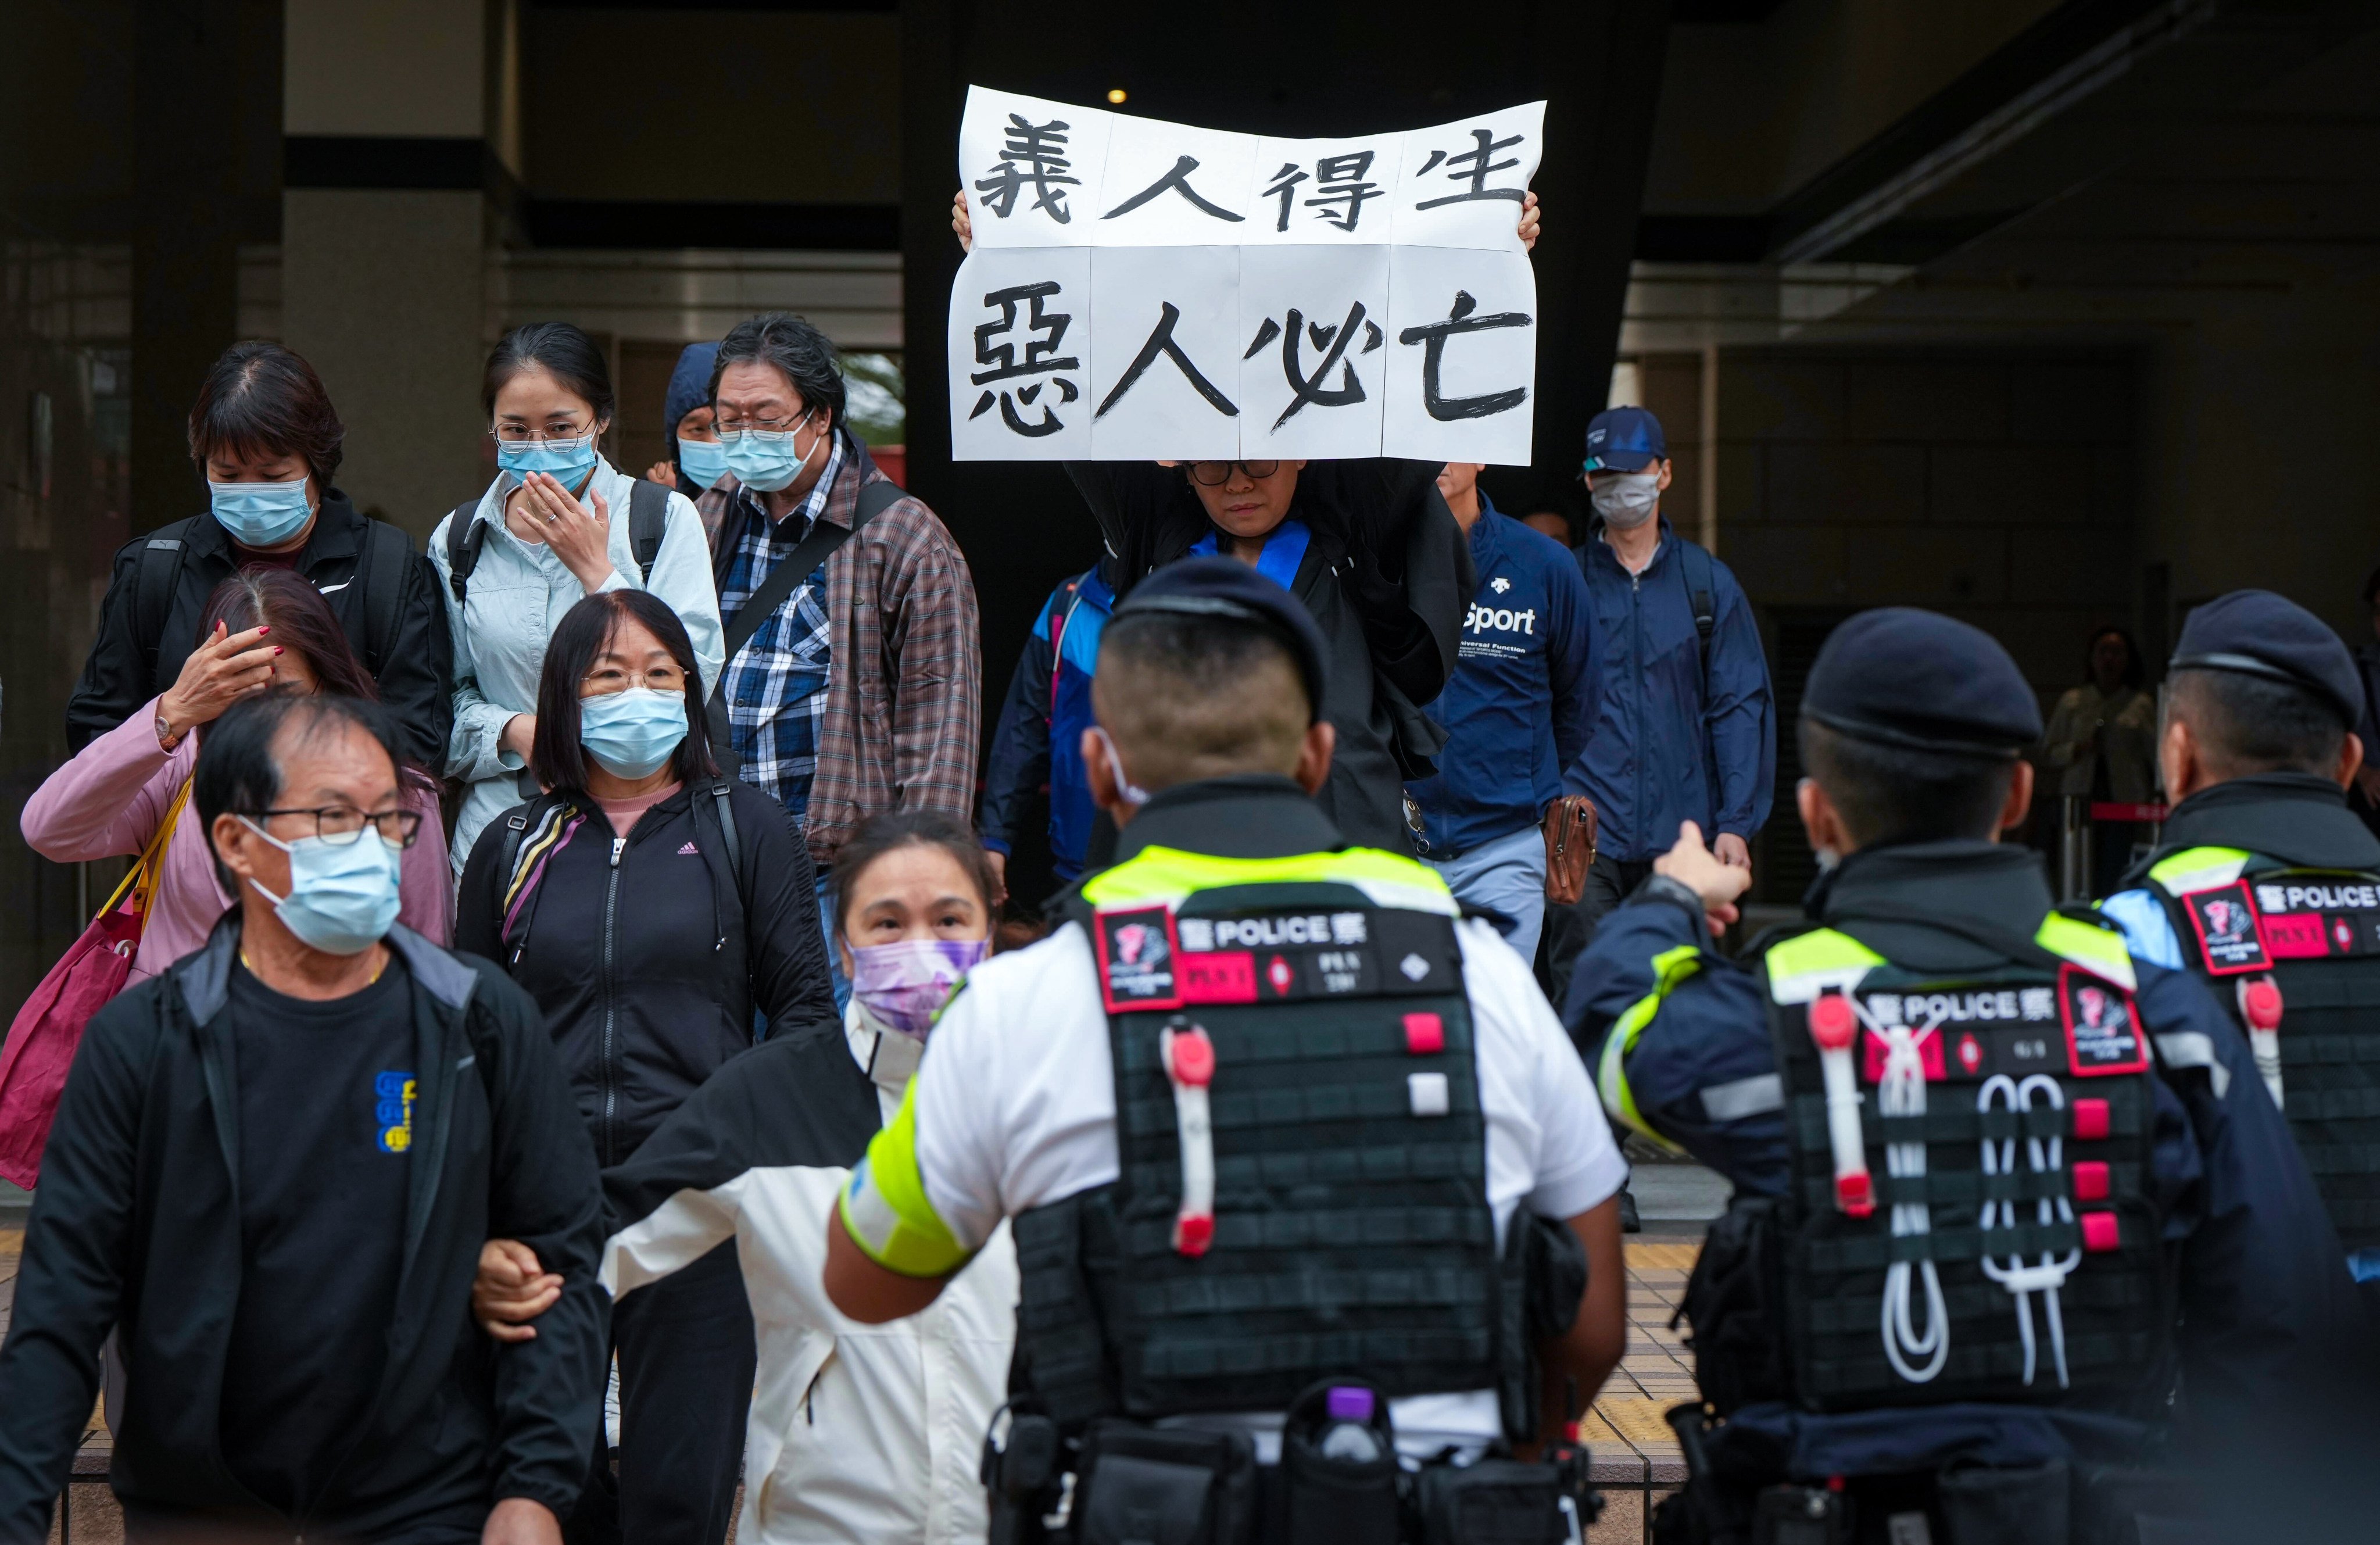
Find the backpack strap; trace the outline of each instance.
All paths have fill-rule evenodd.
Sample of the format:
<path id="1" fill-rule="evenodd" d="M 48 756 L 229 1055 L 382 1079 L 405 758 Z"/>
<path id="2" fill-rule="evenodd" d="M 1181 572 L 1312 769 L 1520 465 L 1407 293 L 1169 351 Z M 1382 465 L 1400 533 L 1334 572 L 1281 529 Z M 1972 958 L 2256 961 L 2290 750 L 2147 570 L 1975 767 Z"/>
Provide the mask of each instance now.
<path id="1" fill-rule="evenodd" d="M 377 678 L 385 667 L 395 639 L 404 590 L 405 569 L 414 552 L 409 535 L 391 523 L 368 518 L 365 544 L 350 589 L 360 593 L 360 602 L 352 594 L 347 599 L 350 614 L 360 604 L 363 631 L 358 654 L 368 673 Z"/>
<path id="2" fill-rule="evenodd" d="M 639 571 L 638 583 L 649 588 L 652 568 L 665 535 L 670 490 L 660 483 L 639 479 L 633 483 L 629 509 L 632 549 Z"/>
<path id="3" fill-rule="evenodd" d="M 485 528 L 474 518 L 480 501 L 475 499 L 457 506 L 448 520 L 446 542 L 450 588 L 458 609 L 466 602 L 468 578 L 476 565 L 486 538 Z"/>
<path id="4" fill-rule="evenodd" d="M 1694 624 L 1705 699 L 1707 699 L 1710 647 L 1716 626 L 1716 603 L 1713 562 L 1710 553 L 1696 542 L 1678 537 L 1680 573 Z"/>
<path id="5" fill-rule="evenodd" d="M 1081 603 L 1080 581 L 1079 578 L 1064 581 L 1064 605 L 1052 607 L 1050 639 L 1052 656 L 1044 717 L 1045 731 L 1054 730 L 1054 715 L 1062 668 L 1062 640 L 1074 611 Z"/>
<path id="6" fill-rule="evenodd" d="M 567 796 L 549 793 L 503 814 L 497 868 L 498 888 L 493 898 L 495 932 L 507 967 L 516 960 L 533 920 L 536 901 L 543 888 L 535 870 L 567 836 L 569 821 L 578 813 Z M 507 926 L 516 911 L 521 924 L 518 940 L 507 936 Z"/>
<path id="7" fill-rule="evenodd" d="M 746 920 L 748 911 L 741 866 L 740 840 L 732 806 L 734 779 L 722 775 L 710 784 L 710 811 L 718 824 L 720 839 L 715 848 L 707 838 L 700 844 L 712 884 L 715 919 L 720 931 L 716 946 L 715 969 L 730 995 L 727 1008 L 732 1023 L 740 1027 L 752 1022 L 755 996 L 750 976 L 751 967 L 746 938 Z M 692 812 L 698 833 L 701 827 L 701 799 L 698 794 Z"/>
<path id="8" fill-rule="evenodd" d="M 725 627 L 721 677 L 710 697 L 707 718 L 711 747 L 724 774 L 734 776 L 738 763 L 733 752 L 732 729 L 725 696 L 725 675 L 738 654 L 808 575 L 868 522 L 908 494 L 887 478 L 861 486 L 851 525 L 845 528 L 819 518 L 792 553 L 773 566 L 760 587 L 742 604 Z"/>
<path id="9" fill-rule="evenodd" d="M 732 807 L 733 780 L 722 777 L 714 782 L 711 791 L 715 802 L 714 810 L 721 826 L 725 855 L 731 870 L 740 876 L 740 841 Z"/>
<path id="10" fill-rule="evenodd" d="M 169 618 L 187 554 L 187 544 L 182 536 L 164 533 L 182 529 L 187 523 L 177 522 L 154 533 L 144 542 L 136 560 L 134 597 L 136 640 L 147 660 L 152 685 L 158 669 L 161 644 Z"/>

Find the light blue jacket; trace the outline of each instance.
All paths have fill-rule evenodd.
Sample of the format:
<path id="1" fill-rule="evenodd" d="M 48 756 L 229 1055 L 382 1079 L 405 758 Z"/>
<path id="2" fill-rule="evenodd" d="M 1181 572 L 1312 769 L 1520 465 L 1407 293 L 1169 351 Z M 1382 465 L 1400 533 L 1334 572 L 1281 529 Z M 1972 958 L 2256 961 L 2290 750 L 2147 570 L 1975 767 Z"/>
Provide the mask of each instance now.
<path id="1" fill-rule="evenodd" d="M 452 845 L 453 866 L 458 876 L 479 833 L 491 819 L 521 800 L 522 759 L 498 745 L 503 727 L 516 714 L 533 714 L 548 642 L 564 615 L 588 592 L 547 545 L 522 541 L 504 526 L 502 502 L 516 482 L 502 473 L 483 495 L 471 518 L 490 526 L 461 605 L 455 603 L 450 580 L 447 535 L 454 515 L 440 522 L 428 545 L 446 604 L 454 649 L 454 724 L 449 742 L 447 773 L 468 784 Z M 614 570 L 601 589 L 642 588 L 669 604 L 686 625 L 707 691 L 720 678 L 723 640 L 707 540 L 696 508 L 683 494 L 670 493 L 663 538 L 650 576 L 639 575 L 631 542 L 628 509 L 634 480 L 601 459 L 582 502 L 600 491 L 610 507 L 609 553 Z"/>

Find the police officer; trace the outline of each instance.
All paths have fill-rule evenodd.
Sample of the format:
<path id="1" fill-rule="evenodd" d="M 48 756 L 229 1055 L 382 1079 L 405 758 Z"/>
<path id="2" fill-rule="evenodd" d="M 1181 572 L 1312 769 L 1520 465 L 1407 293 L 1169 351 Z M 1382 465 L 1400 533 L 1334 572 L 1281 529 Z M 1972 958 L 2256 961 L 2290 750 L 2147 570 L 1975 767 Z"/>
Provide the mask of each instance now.
<path id="1" fill-rule="evenodd" d="M 1820 651 L 1803 699 L 1798 810 L 1827 870 L 1809 900 L 1812 928 L 1769 944 L 1747 971 L 1709 951 L 1746 881 L 1714 858 L 1692 825 L 1583 954 L 1572 1003 L 1574 1032 L 1609 1031 L 1597 1072 L 1605 1104 L 1624 1124 L 1725 1172 L 1738 1195 L 1710 1235 L 1687 1294 L 1702 1392 L 1719 1423 L 1684 1432 L 1699 1477 L 1679 1507 L 1704 1539 L 1775 1538 L 1776 1519 L 1845 1519 L 1820 1539 L 2065 1539 L 2133 1538 L 2112 1520 L 2163 1507 L 2202 1515 L 2233 1497 L 2299 1508 L 2324 1499 L 2310 1461 L 2346 1429 L 2322 1400 L 2361 1344 L 2333 1230 L 2236 1029 L 2190 975 L 2135 958 L 2103 920 L 2057 910 L 2036 856 L 1994 839 L 2024 815 L 2034 777 L 2018 753 L 2043 731 L 2034 695 L 2002 647 L 1974 627 L 1919 610 L 1884 609 L 1855 615 Z M 2142 1489 L 2119 1483 L 2160 1454 L 2177 1387 L 2192 1473 L 2221 1482 L 2195 1500 L 2169 1478 Z"/>
<path id="2" fill-rule="evenodd" d="M 2267 590 L 2235 590 L 2192 612 L 2170 665 L 2159 753 L 2164 787 L 2175 805 L 2157 848 L 2103 906 L 2137 957 L 2201 976 L 2246 1032 L 2263 1081 L 2286 1113 L 2361 1283 L 2380 1282 L 2380 1038 L 2369 1033 L 2380 1025 L 2380 842 L 2346 804 L 2363 754 L 2352 729 L 2363 704 L 2357 664 L 2336 634 L 2304 608 Z"/>
<path id="3" fill-rule="evenodd" d="M 1475 1455 L 1590 1399 L 1623 1347 L 1623 1282 L 1615 1201 L 1623 1168 L 1580 1063 L 1522 961 L 1484 920 L 1463 920 L 1437 874 L 1408 857 L 1347 846 L 1311 797 L 1327 780 L 1335 734 L 1322 718 L 1325 642 L 1302 603 L 1251 566 L 1217 557 L 1170 565 L 1137 586 L 1105 630 L 1083 748 L 1095 795 L 1121 829 L 1116 861 L 1073 893 L 1069 922 L 1042 943 L 979 966 L 945 1007 L 898 1117 L 874 1142 L 830 1224 L 825 1288 L 844 1314 L 874 1323 L 917 1311 L 1011 1217 L 1024 1281 L 1013 1400 L 987 1458 L 998 1539 L 1037 1539 L 1071 1471 L 1066 1538 L 1226 1542 L 1449 1540 L 1465 1510 L 1510 1511 L 1548 1539 L 1582 1521 L 1584 1468 L 1504 1460 L 1400 1466 L 1396 1456 Z"/>

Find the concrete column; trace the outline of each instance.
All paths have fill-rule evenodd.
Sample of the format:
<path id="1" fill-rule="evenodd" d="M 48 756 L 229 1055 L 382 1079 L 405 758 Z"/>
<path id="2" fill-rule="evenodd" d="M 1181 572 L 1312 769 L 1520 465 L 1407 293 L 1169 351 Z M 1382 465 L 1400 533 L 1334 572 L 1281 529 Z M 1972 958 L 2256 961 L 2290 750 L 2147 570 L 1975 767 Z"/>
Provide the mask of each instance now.
<path id="1" fill-rule="evenodd" d="M 514 90 L 496 75 L 512 69 L 511 6 L 504 0 L 287 0 L 285 152 L 282 261 L 284 339 L 319 371 L 349 431 L 340 484 L 358 505 L 425 538 L 442 516 L 486 482 L 479 381 L 487 344 L 489 253 L 509 171 L 491 142 L 492 122 L 501 141 Z"/>

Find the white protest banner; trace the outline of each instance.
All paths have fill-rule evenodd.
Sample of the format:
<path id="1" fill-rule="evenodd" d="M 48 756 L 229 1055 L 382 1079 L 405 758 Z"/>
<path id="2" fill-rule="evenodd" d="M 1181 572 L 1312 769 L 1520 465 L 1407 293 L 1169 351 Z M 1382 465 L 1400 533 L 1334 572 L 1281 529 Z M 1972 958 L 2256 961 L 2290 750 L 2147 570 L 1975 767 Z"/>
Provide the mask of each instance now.
<path id="1" fill-rule="evenodd" d="M 1432 128 L 1321 140 L 1283 140 L 1184 126 L 974 87 L 963 116 L 958 153 L 975 240 L 953 289 L 947 334 L 954 456 L 960 459 L 1300 458 L 1376 456 L 1526 464 L 1530 454 L 1536 311 L 1534 274 L 1516 233 L 1522 200 L 1540 157 L 1544 103 L 1512 107 Z"/>

